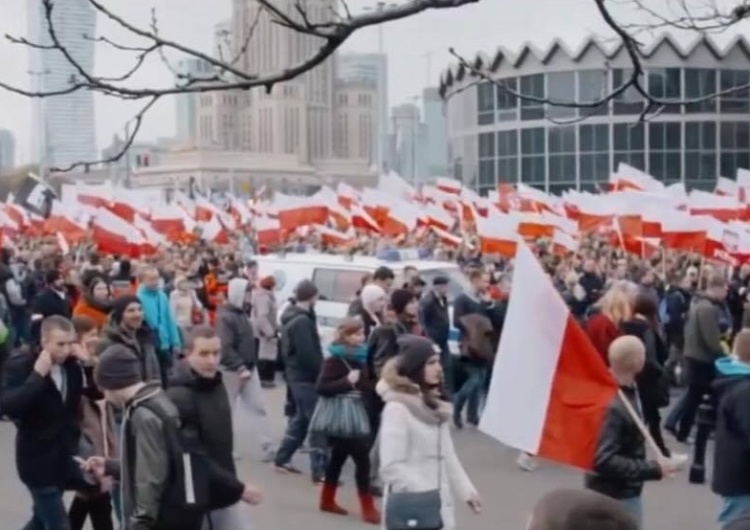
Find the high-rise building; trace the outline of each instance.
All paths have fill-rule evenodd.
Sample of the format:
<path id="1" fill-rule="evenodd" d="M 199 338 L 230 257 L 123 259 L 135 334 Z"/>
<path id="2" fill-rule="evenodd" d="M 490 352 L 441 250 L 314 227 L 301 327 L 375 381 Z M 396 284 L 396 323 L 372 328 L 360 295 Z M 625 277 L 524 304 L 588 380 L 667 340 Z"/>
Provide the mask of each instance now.
<path id="1" fill-rule="evenodd" d="M 423 104 L 423 113 L 426 137 L 425 142 L 425 171 L 428 176 L 444 176 L 449 174 L 448 159 L 448 146 L 445 115 L 444 110 L 444 103 L 439 93 L 439 89 L 435 87 L 424 88 L 422 100 Z"/>
<path id="2" fill-rule="evenodd" d="M 96 144 L 95 119 L 93 92 L 86 90 L 80 90 L 70 94 L 49 98 L 35 99 L 33 110 L 34 124 L 32 138 L 34 153 L 44 167 L 64 167 L 77 162 L 96 160 Z M 94 43 L 92 39 L 96 29 L 96 11 L 87 0 L 65 0 L 65 2 L 55 2 L 51 17 L 56 37 L 78 64 L 86 71 L 92 72 L 94 68 Z M 32 90 L 44 92 L 60 91 L 68 88 L 80 75 L 59 50 L 42 49 L 30 47 L 30 70 Z M 43 3 L 39 1 L 28 1 L 28 39 L 45 47 L 52 44 Z"/>
<path id="3" fill-rule="evenodd" d="M 357 159 L 366 161 L 371 165 L 377 163 L 377 130 L 376 126 L 377 114 L 377 98 L 376 85 L 368 80 L 362 79 L 345 82 L 341 80 L 337 81 L 333 138 L 333 157 L 346 160 Z"/>
<path id="4" fill-rule="evenodd" d="M 176 96 L 176 136 L 178 140 L 185 142 L 196 142 L 198 137 L 198 101 L 199 95 L 194 93 L 180 94 Z M 188 76 L 191 78 L 197 78 L 206 77 L 212 74 L 212 70 L 209 64 L 201 59 L 191 57 L 178 62 L 177 69 L 179 76 Z M 177 78 L 176 83 L 182 81 Z"/>
<path id="5" fill-rule="evenodd" d="M 373 151 L 377 156 L 375 162 L 379 162 L 381 169 L 383 164 L 387 159 L 388 147 L 388 80 L 387 55 L 378 53 L 342 53 L 337 56 L 336 67 L 336 75 L 338 79 L 347 83 L 354 82 L 368 82 L 374 84 L 376 91 L 376 103 L 377 109 L 375 126 L 376 134 L 373 138 Z"/>
<path id="6" fill-rule="evenodd" d="M 0 171 L 15 167 L 15 138 L 11 131 L 4 129 L 0 129 Z"/>
<path id="7" fill-rule="evenodd" d="M 424 158 L 426 138 L 426 128 L 421 121 L 419 107 L 411 103 L 395 106 L 391 112 L 392 127 L 391 144 L 391 158 L 392 169 L 415 186 L 423 183 L 421 179 L 427 177 Z"/>

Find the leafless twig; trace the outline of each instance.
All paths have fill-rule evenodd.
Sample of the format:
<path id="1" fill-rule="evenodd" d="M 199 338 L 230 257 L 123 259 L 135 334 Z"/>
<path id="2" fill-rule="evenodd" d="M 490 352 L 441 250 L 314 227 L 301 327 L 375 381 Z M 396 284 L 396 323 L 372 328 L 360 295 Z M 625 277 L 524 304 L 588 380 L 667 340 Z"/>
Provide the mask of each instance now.
<path id="1" fill-rule="evenodd" d="M 345 15 L 332 16 L 325 20 L 311 20 L 303 0 L 296 0 L 292 14 L 282 11 L 275 0 L 255 0 L 272 22 L 296 32 L 315 37 L 321 42 L 320 46 L 311 56 L 277 71 L 257 72 L 243 70 L 240 59 L 248 48 L 261 13 L 239 38 L 246 40 L 237 46 L 234 55 L 228 59 L 203 52 L 162 36 L 158 30 L 156 17 L 153 13 L 148 28 L 139 27 L 119 15 L 102 0 L 85 0 L 96 13 L 143 43 L 137 46 L 123 45 L 103 36 L 82 36 L 96 44 L 104 44 L 120 51 L 134 53 L 134 66 L 120 76 L 105 78 L 87 70 L 73 55 L 59 37 L 52 15 L 56 5 L 66 0 L 34 0 L 42 3 L 43 16 L 50 44 L 36 44 L 22 38 L 6 35 L 6 39 L 12 43 L 61 53 L 75 72 L 68 87 L 53 91 L 32 91 L 0 81 L 0 88 L 22 96 L 40 98 L 64 95 L 83 90 L 127 100 L 147 100 L 146 104 L 134 118 L 135 124 L 122 149 L 110 157 L 97 161 L 82 161 L 65 168 L 52 169 L 66 171 L 80 166 L 115 162 L 124 156 L 137 134 L 144 116 L 158 100 L 166 96 L 217 91 L 244 90 L 261 87 L 270 92 L 275 84 L 293 79 L 325 62 L 356 31 L 390 21 L 417 15 L 424 11 L 457 8 L 480 0 L 409 0 L 388 9 L 352 14 L 345 3 L 342 8 Z M 162 59 L 170 70 L 175 70 L 167 60 L 167 53 L 202 60 L 214 73 L 195 78 L 188 74 L 175 72 L 179 83 L 166 86 L 133 87 L 129 82 L 149 57 L 155 54 Z"/>

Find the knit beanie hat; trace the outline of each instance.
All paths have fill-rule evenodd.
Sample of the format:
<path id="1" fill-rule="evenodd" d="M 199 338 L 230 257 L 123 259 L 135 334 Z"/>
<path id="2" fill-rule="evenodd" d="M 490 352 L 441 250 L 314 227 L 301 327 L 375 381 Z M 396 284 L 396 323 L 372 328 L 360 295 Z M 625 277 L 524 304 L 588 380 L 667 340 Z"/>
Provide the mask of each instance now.
<path id="1" fill-rule="evenodd" d="M 129 349 L 123 345 L 119 344 L 115 344 L 106 348 L 100 356 L 94 372 L 94 378 L 97 385 L 101 390 L 119 390 L 133 385 L 143 381 L 141 364 L 139 358 Z"/>
<path id="2" fill-rule="evenodd" d="M 397 314 L 402 314 L 409 303 L 415 298 L 413 292 L 403 289 L 397 289 L 391 293 L 390 304 L 391 309 Z"/>
<path id="3" fill-rule="evenodd" d="M 377 299 L 386 299 L 386 294 L 385 290 L 381 287 L 375 284 L 366 284 L 363 288 L 360 294 L 361 301 L 365 309 L 369 308 Z"/>
<path id="4" fill-rule="evenodd" d="M 137 296 L 128 294 L 118 297 L 112 302 L 111 317 L 112 321 L 118 324 L 121 323 L 123 315 L 128 306 L 134 303 L 141 305 L 139 298 Z"/>
<path id="5" fill-rule="evenodd" d="M 432 342 L 426 338 L 414 335 L 401 335 L 397 340 L 399 360 L 398 361 L 398 373 L 414 382 L 419 384 L 422 380 L 422 374 L 427 361 L 436 354 L 435 348 Z"/>
<path id="6" fill-rule="evenodd" d="M 308 302 L 314 298 L 318 294 L 318 290 L 314 283 L 310 280 L 305 279 L 300 282 L 297 286 L 295 290 L 295 297 L 296 301 L 301 302 Z"/>

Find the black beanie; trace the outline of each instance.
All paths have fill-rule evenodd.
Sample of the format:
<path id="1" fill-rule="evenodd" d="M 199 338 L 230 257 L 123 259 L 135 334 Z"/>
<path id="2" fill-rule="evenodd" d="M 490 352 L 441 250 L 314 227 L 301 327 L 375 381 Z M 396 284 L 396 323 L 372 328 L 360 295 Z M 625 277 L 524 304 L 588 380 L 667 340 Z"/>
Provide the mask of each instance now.
<path id="1" fill-rule="evenodd" d="M 126 347 L 120 344 L 115 344 L 105 349 L 99 358 L 94 371 L 94 378 L 97 385 L 101 390 L 119 390 L 133 385 L 143 381 L 141 363 L 136 354 Z"/>
<path id="2" fill-rule="evenodd" d="M 409 303 L 415 298 L 413 293 L 411 291 L 404 289 L 398 289 L 393 291 L 390 298 L 390 306 L 393 311 L 397 314 L 402 314 Z"/>
<path id="3" fill-rule="evenodd" d="M 111 317 L 114 323 L 120 324 L 124 313 L 128 306 L 134 303 L 141 305 L 140 299 L 136 296 L 127 294 L 118 297 L 112 302 Z"/>
<path id="4" fill-rule="evenodd" d="M 423 370 L 428 360 L 436 354 L 435 348 L 432 342 L 426 338 L 414 335 L 402 335 L 397 339 L 398 349 L 398 373 L 416 383 L 421 384 Z"/>

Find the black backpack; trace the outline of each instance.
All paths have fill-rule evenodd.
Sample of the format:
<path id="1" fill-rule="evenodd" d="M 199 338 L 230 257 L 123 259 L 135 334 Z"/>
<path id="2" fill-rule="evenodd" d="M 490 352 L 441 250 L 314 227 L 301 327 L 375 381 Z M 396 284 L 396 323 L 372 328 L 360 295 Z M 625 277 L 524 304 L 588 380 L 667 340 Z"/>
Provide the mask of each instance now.
<path id="1" fill-rule="evenodd" d="M 169 416 L 157 405 L 148 399 L 135 405 L 132 410 L 141 407 L 150 411 L 162 420 L 169 456 L 169 471 L 162 495 L 159 512 L 155 527 L 161 530 L 201 530 L 208 512 L 227 506 L 214 506 L 210 492 L 211 464 L 200 446 L 199 440 L 189 438 L 180 428 L 179 420 Z M 129 430 L 126 434 L 126 443 L 130 472 L 135 470 L 135 436 Z"/>

